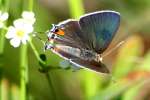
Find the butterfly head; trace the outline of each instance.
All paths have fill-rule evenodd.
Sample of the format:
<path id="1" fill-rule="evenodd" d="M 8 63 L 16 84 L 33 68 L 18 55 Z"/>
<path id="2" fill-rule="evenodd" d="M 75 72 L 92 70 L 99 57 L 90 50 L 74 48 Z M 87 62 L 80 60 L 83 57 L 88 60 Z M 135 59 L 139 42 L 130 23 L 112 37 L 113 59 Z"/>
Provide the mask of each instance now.
<path id="1" fill-rule="evenodd" d="M 62 29 L 58 26 L 54 24 L 52 24 L 52 28 L 50 30 L 47 35 L 48 37 L 49 42 L 51 40 L 53 40 L 57 38 L 57 36 L 64 36 L 65 33 L 63 29 Z"/>
<path id="2" fill-rule="evenodd" d="M 49 44 L 48 46 L 49 42 L 51 44 L 53 44 L 54 40 L 60 36 L 62 36 L 66 33 L 62 30 L 64 29 L 61 29 L 58 25 L 52 24 L 52 28 L 48 31 L 47 36 L 47 40 L 45 44 L 45 48 L 47 48 L 48 47 L 49 49 Z M 51 45 L 50 47 L 52 47 Z"/>
<path id="3" fill-rule="evenodd" d="M 54 24 L 52 24 L 52 28 L 51 28 L 50 32 L 55 34 L 58 35 L 63 36 L 65 33 L 63 29 L 58 26 Z"/>

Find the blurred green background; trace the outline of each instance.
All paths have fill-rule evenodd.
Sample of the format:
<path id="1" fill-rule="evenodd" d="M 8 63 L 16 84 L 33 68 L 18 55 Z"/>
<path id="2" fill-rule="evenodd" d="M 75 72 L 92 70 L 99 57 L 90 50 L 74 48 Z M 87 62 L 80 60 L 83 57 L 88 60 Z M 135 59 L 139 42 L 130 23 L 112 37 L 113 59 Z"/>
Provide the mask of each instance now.
<path id="1" fill-rule="evenodd" d="M 59 67 L 59 63 L 62 59 L 50 51 L 43 52 L 43 44 L 37 39 L 33 37 L 33 43 L 38 51 L 39 54 L 46 54 L 48 66 L 53 69 L 48 71 L 49 76 L 47 81 L 47 76 L 39 71 L 40 66 L 39 62 L 35 56 L 33 51 L 30 45 L 28 45 L 27 57 L 28 61 L 28 72 L 27 95 L 27 100 L 150 100 L 150 82 L 149 78 L 150 74 L 150 50 L 149 52 L 150 44 L 150 0 L 116 0 L 118 1 L 112 0 L 33 0 L 33 12 L 35 13 L 36 21 L 34 27 L 34 31 L 39 32 L 45 32 L 51 28 L 51 24 L 55 23 L 56 24 L 61 21 L 71 18 L 76 18 L 78 19 L 80 15 L 91 12 L 103 10 L 114 10 L 120 12 L 121 16 L 121 22 L 120 27 L 116 35 L 108 49 L 104 53 L 104 54 L 113 48 L 120 42 L 124 40 L 126 42 L 114 51 L 109 55 L 103 58 L 104 62 L 112 73 L 108 75 L 104 74 L 99 74 L 92 72 L 88 70 L 81 70 L 74 72 L 70 69 L 54 69 Z M 20 52 L 20 48 L 14 48 L 10 45 L 9 40 L 5 40 L 4 46 L 4 50 L 0 56 L 0 94 L 0 100 L 20 100 Z M 9 2 L 7 10 L 10 16 L 7 25 L 12 25 L 12 21 L 20 17 L 23 10 L 25 10 L 28 5 L 29 0 L 7 0 Z M 51 86 L 47 83 L 51 82 Z M 2 0 L 4 4 L 5 0 Z"/>

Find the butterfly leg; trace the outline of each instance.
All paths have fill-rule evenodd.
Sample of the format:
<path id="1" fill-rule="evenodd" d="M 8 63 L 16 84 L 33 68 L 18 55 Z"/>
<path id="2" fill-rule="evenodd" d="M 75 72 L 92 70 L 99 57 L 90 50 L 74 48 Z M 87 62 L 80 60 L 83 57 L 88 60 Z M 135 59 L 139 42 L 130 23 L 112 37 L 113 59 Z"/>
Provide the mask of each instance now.
<path id="1" fill-rule="evenodd" d="M 95 61 L 100 62 L 104 61 L 103 60 L 102 55 L 101 54 L 97 54 L 95 60 Z"/>
<path id="2" fill-rule="evenodd" d="M 79 65 L 73 62 L 74 60 L 78 60 L 78 58 L 71 58 L 73 59 L 69 59 L 70 64 L 70 68 L 71 67 L 73 72 L 75 72 L 81 69 L 82 69 Z"/>
<path id="3" fill-rule="evenodd" d="M 75 72 L 81 69 L 82 69 L 82 68 L 78 66 L 78 65 L 74 63 L 69 63 L 71 64 L 70 67 L 71 67 L 73 72 Z"/>
<path id="4" fill-rule="evenodd" d="M 64 69 L 65 69 L 69 68 L 70 64 L 70 61 L 66 60 L 63 60 L 59 62 L 59 66 Z"/>
<path id="5" fill-rule="evenodd" d="M 65 69 L 69 68 L 69 67 L 74 71 L 72 72 L 76 72 L 78 70 L 83 69 L 70 61 L 73 59 L 67 59 L 69 60 L 64 60 L 60 61 L 59 65 L 61 65 L 59 66 Z"/>
<path id="6" fill-rule="evenodd" d="M 44 47 L 44 51 L 50 49 L 54 49 L 54 45 L 52 44 L 45 43 Z"/>

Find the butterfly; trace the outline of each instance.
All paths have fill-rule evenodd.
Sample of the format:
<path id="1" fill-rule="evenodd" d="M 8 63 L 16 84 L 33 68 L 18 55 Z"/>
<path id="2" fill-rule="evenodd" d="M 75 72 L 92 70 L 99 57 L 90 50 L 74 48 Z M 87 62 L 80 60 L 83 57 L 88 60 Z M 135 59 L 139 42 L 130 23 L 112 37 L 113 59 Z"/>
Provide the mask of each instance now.
<path id="1" fill-rule="evenodd" d="M 87 14 L 84 15 L 79 18 L 79 20 L 71 19 L 66 20 L 57 24 L 52 24 L 52 28 L 49 31 L 47 35 L 48 41 L 44 46 L 46 50 L 49 49 L 56 54 L 60 56 L 71 63 L 73 65 L 80 68 L 86 68 L 97 72 L 104 73 L 109 73 L 109 71 L 107 67 L 102 63 L 101 56 L 103 52 L 107 49 L 118 29 L 120 24 L 120 13 L 115 11 L 105 10 L 103 11 L 99 11 Z"/>

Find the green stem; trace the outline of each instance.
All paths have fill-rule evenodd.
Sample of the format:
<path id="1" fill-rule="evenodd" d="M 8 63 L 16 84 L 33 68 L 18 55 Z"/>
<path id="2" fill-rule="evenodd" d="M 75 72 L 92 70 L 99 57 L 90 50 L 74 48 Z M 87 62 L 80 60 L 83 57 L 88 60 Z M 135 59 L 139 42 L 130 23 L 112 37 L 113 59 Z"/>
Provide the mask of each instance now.
<path id="1" fill-rule="evenodd" d="M 28 2 L 29 2 L 28 10 L 31 11 L 33 11 L 33 0 L 29 0 Z"/>
<path id="2" fill-rule="evenodd" d="M 32 49 L 34 54 L 35 54 L 37 60 L 44 65 L 46 65 L 46 61 L 45 63 L 39 56 L 39 54 L 34 45 L 32 41 L 32 38 L 31 40 L 30 38 L 29 43 Z M 51 70 L 60 69 L 62 68 L 56 66 L 52 66 Z"/>
<path id="3" fill-rule="evenodd" d="M 32 44 L 32 39 L 30 39 L 29 42 L 30 45 L 38 61 L 44 65 L 46 65 L 46 63 L 42 60 L 41 59 L 39 56 L 39 54 L 36 49 L 33 43 Z"/>
<path id="4" fill-rule="evenodd" d="M 0 0 L 0 9 L 3 9 L 3 0 Z"/>
<path id="5" fill-rule="evenodd" d="M 8 29 L 7 28 L 5 25 L 1 31 L 0 29 L 1 34 L 0 32 L 0 55 L 2 55 L 4 51 L 5 41 L 5 32 L 7 31 L 4 31 Z"/>
<path id="6" fill-rule="evenodd" d="M 2 79 L 0 79 L 0 100 L 2 100 Z"/>
<path id="7" fill-rule="evenodd" d="M 4 51 L 4 47 L 5 39 L 5 35 L 4 30 L 1 30 L 0 37 L 0 55 L 2 55 Z"/>
<path id="8" fill-rule="evenodd" d="M 56 96 L 57 98 L 56 94 L 55 89 L 53 86 L 52 80 L 49 74 L 50 73 L 45 73 L 45 75 L 47 79 L 49 86 L 51 90 L 52 95 L 51 93 L 52 97 L 53 95 L 53 99 L 51 100 L 57 100 Z"/>
<path id="9" fill-rule="evenodd" d="M 27 54 L 27 45 L 23 45 L 21 46 L 20 59 L 21 59 L 20 62 L 20 68 L 21 66 L 20 71 L 21 75 L 20 76 L 20 83 L 21 87 L 20 90 L 21 88 L 20 93 L 20 100 L 25 100 L 30 99 L 28 97 L 27 90 L 28 76 L 28 69 Z M 32 11 L 33 7 L 33 0 L 29 0 L 28 5 L 29 5 L 28 10 L 31 11 Z"/>
<path id="10" fill-rule="evenodd" d="M 4 35 L 1 30 L 0 33 L 1 31 L 0 36 L 0 58 L 2 54 L 3 54 L 4 50 L 4 38 L 5 40 Z M 2 99 L 2 87 L 1 76 L 0 78 L 0 100 Z M 0 8 L 2 8 L 2 0 L 0 0 Z M 3 64 L 0 63 L 0 67 L 2 67 L 1 65 Z M 0 60 L 1 60 L 2 59 L 0 59 Z M 2 68 L 0 68 L 0 69 L 1 69 Z M 0 74 L 1 75 L 1 72 Z"/>
<path id="11" fill-rule="evenodd" d="M 4 46 L 5 42 L 5 30 L 2 29 L 0 32 L 1 32 L 0 35 L 0 58 L 2 54 L 3 56 L 4 50 L 4 48 L 5 44 Z M 0 9 L 6 11 L 10 10 L 9 9 L 9 0 L 5 0 L 5 4 L 1 4 L 3 3 L 3 0 L 0 0 Z M 2 91 L 3 93 L 2 88 L 2 86 L 1 79 L 3 75 L 2 71 L 0 71 L 0 77 L 1 75 L 0 80 L 0 100 L 3 98 L 1 98 L 2 96 Z M 3 65 L 3 62 L 1 62 L 0 65 L 0 67 L 5 67 Z M 5 25 L 7 24 L 6 22 Z M 0 59 L 1 61 L 1 57 Z M 2 57 L 2 59 L 3 59 L 3 58 Z M 0 68 L 1 69 L 3 68 Z"/>
<path id="12" fill-rule="evenodd" d="M 56 100 L 56 95 L 55 90 L 53 86 L 51 78 L 49 74 L 50 73 L 45 73 L 46 78 L 48 82 L 50 88 L 52 92 L 51 91 L 53 98 L 53 100 Z M 32 44 L 32 39 L 30 39 L 29 42 L 30 45 L 38 61 L 44 65 L 47 65 L 45 64 L 47 63 L 42 60 L 41 59 L 39 56 L 39 54 L 36 49 L 33 43 Z M 44 69 L 43 67 L 42 69 Z M 42 67 L 42 66 L 41 65 L 41 67 Z"/>
<path id="13" fill-rule="evenodd" d="M 7 22 L 3 23 L 5 24 L 1 31 L 0 32 L 1 32 L 0 35 L 0 55 L 3 54 L 4 50 L 5 38 L 5 30 L 8 30 L 6 28 L 8 27 L 4 26 L 8 23 Z M 0 5 L 1 7 L 0 8 L 4 11 L 8 11 L 9 9 L 9 0 L 5 0 L 5 2 L 6 3 L 2 4 L 3 2 L 2 1 L 4 0 L 0 0 Z"/>
<path id="14" fill-rule="evenodd" d="M 82 0 L 68 0 L 70 10 L 70 14 L 72 18 L 80 18 L 78 17 L 84 14 L 84 9 L 82 4 Z"/>
<path id="15" fill-rule="evenodd" d="M 21 76 L 20 81 L 20 86 L 21 84 L 20 91 L 20 100 L 26 100 L 26 86 L 28 81 L 27 77 L 28 79 L 27 75 L 28 77 L 28 70 L 27 55 L 27 45 L 21 45 L 20 60 L 21 58 L 20 63 L 20 74 L 21 72 L 20 78 Z"/>

